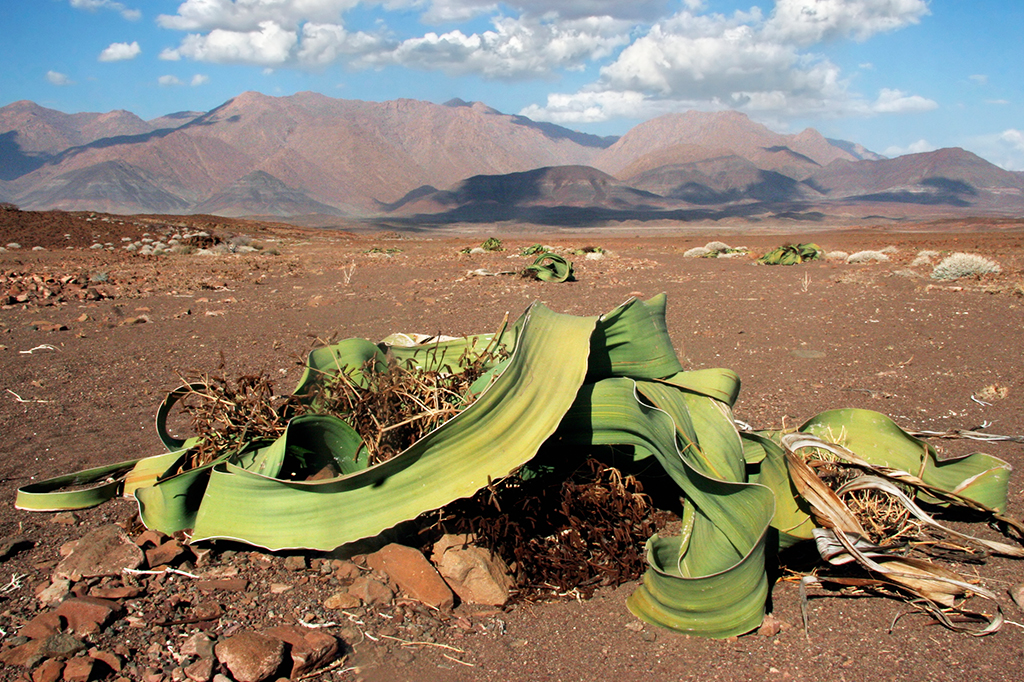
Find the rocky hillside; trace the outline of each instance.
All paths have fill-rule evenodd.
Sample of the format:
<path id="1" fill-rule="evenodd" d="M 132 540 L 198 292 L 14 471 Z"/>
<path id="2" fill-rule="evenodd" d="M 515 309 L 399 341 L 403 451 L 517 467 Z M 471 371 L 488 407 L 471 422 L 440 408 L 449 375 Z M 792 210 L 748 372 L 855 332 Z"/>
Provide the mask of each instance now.
<path id="1" fill-rule="evenodd" d="M 500 112 L 482 104 L 453 100 L 441 105 L 411 100 L 372 102 L 336 99 L 309 92 L 280 98 L 247 92 L 206 113 L 180 112 L 145 121 L 128 112 L 66 114 L 23 101 L 0 108 L 0 199 L 31 209 L 97 210 L 120 213 L 208 213 L 227 216 L 263 215 L 284 217 L 311 214 L 346 217 L 471 215 L 483 221 L 522 216 L 522 209 L 569 207 L 573 215 L 630 216 L 639 211 L 682 219 L 713 209 L 720 216 L 805 212 L 827 214 L 832 206 L 865 205 L 864 215 L 931 207 L 937 211 L 1008 212 L 1024 205 L 1024 176 L 1002 170 L 964 150 L 945 150 L 888 160 L 855 143 L 827 139 L 811 128 L 794 135 L 779 134 L 737 112 L 693 112 L 666 115 L 638 125 L 620 139 L 594 136 Z"/>

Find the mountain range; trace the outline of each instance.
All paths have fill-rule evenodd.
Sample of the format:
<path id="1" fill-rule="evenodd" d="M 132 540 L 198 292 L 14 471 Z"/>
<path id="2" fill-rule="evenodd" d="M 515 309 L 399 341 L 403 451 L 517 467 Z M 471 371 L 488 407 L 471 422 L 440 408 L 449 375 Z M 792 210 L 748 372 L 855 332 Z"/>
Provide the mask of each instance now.
<path id="1" fill-rule="evenodd" d="M 795 134 L 776 133 L 736 111 L 669 113 L 636 126 L 619 138 L 590 135 L 455 99 L 442 105 L 412 100 L 373 102 L 336 99 L 309 92 L 280 98 L 248 91 L 207 112 L 179 112 L 146 121 L 127 111 L 67 114 L 24 100 L 0 108 L 0 199 L 27 209 L 89 210 L 116 213 L 203 213 L 228 216 L 316 216 L 418 223 L 509 220 L 579 225 L 615 220 L 750 218 L 778 217 L 814 220 L 837 216 L 1019 215 L 1024 206 L 1024 174 L 1004 170 L 965 150 L 954 148 L 888 159 L 849 141 L 827 139 L 811 128 Z"/>

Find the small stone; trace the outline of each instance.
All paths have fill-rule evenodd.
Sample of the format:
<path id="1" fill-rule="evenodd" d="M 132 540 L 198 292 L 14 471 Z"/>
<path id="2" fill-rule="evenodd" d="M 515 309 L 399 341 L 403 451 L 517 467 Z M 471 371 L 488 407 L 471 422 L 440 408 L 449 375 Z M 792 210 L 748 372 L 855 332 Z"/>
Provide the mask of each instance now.
<path id="1" fill-rule="evenodd" d="M 44 607 L 49 607 L 62 601 L 70 593 L 71 583 L 68 579 L 56 579 L 48 586 L 38 592 L 36 596 Z"/>
<path id="2" fill-rule="evenodd" d="M 43 642 L 40 652 L 44 657 L 69 657 L 85 649 L 84 643 L 76 637 L 66 634 L 58 633 L 48 637 L 44 640 L 35 640 Z"/>
<path id="3" fill-rule="evenodd" d="M 284 564 L 285 569 L 291 571 L 301 571 L 307 569 L 306 557 L 299 555 L 293 555 L 285 557 Z"/>
<path id="4" fill-rule="evenodd" d="M 61 631 L 64 623 L 61 618 L 57 613 L 51 611 L 47 611 L 36 616 L 18 631 L 18 635 L 31 639 L 42 639 Z"/>
<path id="5" fill-rule="evenodd" d="M 342 590 L 333 594 L 326 599 L 323 604 L 324 608 L 335 610 L 342 610 L 356 608 L 360 606 L 362 602 L 358 597 L 350 593 L 346 590 Z"/>
<path id="6" fill-rule="evenodd" d="M 51 523 L 70 526 L 77 525 L 78 521 L 78 517 L 72 512 L 59 512 L 52 517 L 50 521 Z"/>
<path id="7" fill-rule="evenodd" d="M 394 593 L 390 588 L 376 580 L 365 576 L 356 579 L 348 589 L 349 593 L 369 605 L 382 605 L 390 603 L 394 597 Z"/>
<path id="8" fill-rule="evenodd" d="M 1024 583 L 1019 583 L 1010 587 L 1009 592 L 1010 596 L 1014 603 L 1022 610 L 1024 610 Z"/>
<path id="9" fill-rule="evenodd" d="M 68 661 L 64 668 L 63 677 L 64 682 L 88 682 L 92 674 L 95 663 L 94 659 L 86 656 L 73 658 Z"/>
<path id="10" fill-rule="evenodd" d="M 65 600 L 57 607 L 56 614 L 66 619 L 70 630 L 80 636 L 98 633 L 109 623 L 121 615 L 122 611 L 121 605 L 114 601 L 92 597 L 78 597 Z"/>
<path id="11" fill-rule="evenodd" d="M 134 541 L 137 546 L 144 549 L 147 544 L 156 547 L 161 545 L 166 542 L 168 536 L 154 529 L 147 529 L 140 534 Z"/>
<path id="12" fill-rule="evenodd" d="M 375 570 L 389 577 L 407 595 L 430 606 L 440 609 L 449 609 L 453 606 L 454 598 L 451 590 L 435 569 L 421 552 L 411 547 L 393 543 L 366 557 L 368 565 Z"/>
<path id="13" fill-rule="evenodd" d="M 109 652 L 100 650 L 94 646 L 88 653 L 89 656 L 103 664 L 113 672 L 121 672 L 123 665 L 122 659 L 116 654 Z"/>
<path id="14" fill-rule="evenodd" d="M 215 651 L 217 659 L 225 665 L 237 682 L 262 682 L 270 678 L 281 666 L 284 659 L 285 645 L 282 640 L 261 635 L 251 631 L 245 631 L 216 644 Z"/>
<path id="15" fill-rule="evenodd" d="M 360 576 L 362 572 L 360 568 L 354 563 L 350 561 L 342 561 L 336 560 L 331 562 L 331 566 L 335 577 L 343 581 L 350 581 Z"/>
<path id="16" fill-rule="evenodd" d="M 445 535 L 434 545 L 431 558 L 442 576 L 464 603 L 503 606 L 508 600 L 511 589 L 514 585 L 509 569 L 502 559 L 484 548 L 474 545 L 472 535 Z"/>
<path id="17" fill-rule="evenodd" d="M 54 572 L 54 578 L 66 578 L 77 581 L 84 577 L 113 576 L 120 576 L 124 569 L 135 569 L 142 565 L 145 558 L 142 550 L 133 543 L 119 526 L 111 523 L 89 533 L 81 538 L 78 547 L 58 565 Z"/>
<path id="18" fill-rule="evenodd" d="M 212 657 L 203 657 L 183 669 L 186 677 L 194 682 L 208 682 L 212 679 L 215 662 Z"/>
<path id="19" fill-rule="evenodd" d="M 186 551 L 179 541 L 175 539 L 171 539 L 154 548 L 145 551 L 146 559 L 149 566 L 169 565 Z"/>
<path id="20" fill-rule="evenodd" d="M 90 589 L 88 595 L 94 597 L 111 600 L 126 599 L 131 599 L 139 596 L 144 592 L 143 588 L 139 586 L 117 586 L 113 587 L 94 587 Z"/>
<path id="21" fill-rule="evenodd" d="M 64 663 L 60 660 L 51 658 L 44 661 L 33 671 L 32 678 L 32 682 L 58 682 L 61 678 L 64 667 Z"/>
<path id="22" fill-rule="evenodd" d="M 764 617 L 762 622 L 757 631 L 758 635 L 769 637 L 773 637 L 781 632 L 782 629 L 780 621 L 772 614 L 768 613 Z"/>
<path id="23" fill-rule="evenodd" d="M 180 649 L 181 654 L 187 656 L 197 656 L 201 658 L 211 658 L 214 654 L 214 643 L 208 635 L 202 632 L 197 632 L 186 640 L 182 645 Z"/>
<path id="24" fill-rule="evenodd" d="M 226 579 L 202 580 L 196 582 L 196 586 L 200 591 L 207 592 L 223 591 L 226 592 L 243 592 L 247 590 L 248 586 L 248 580 L 241 578 L 224 578 Z"/>
<path id="25" fill-rule="evenodd" d="M 282 594 L 286 592 L 290 591 L 295 588 L 291 585 L 284 583 L 271 583 L 269 587 L 270 594 Z"/>
<path id="26" fill-rule="evenodd" d="M 332 636 L 315 629 L 288 625 L 270 628 L 262 633 L 268 636 L 278 638 L 289 645 L 289 652 L 293 663 L 289 677 L 294 680 L 329 663 L 337 655 L 339 648 L 338 640 Z"/>

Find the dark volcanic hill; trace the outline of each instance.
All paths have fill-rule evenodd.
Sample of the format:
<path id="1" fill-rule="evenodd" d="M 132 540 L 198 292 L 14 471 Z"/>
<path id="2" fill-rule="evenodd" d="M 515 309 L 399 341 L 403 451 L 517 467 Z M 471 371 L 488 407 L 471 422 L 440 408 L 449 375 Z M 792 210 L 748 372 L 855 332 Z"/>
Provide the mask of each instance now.
<path id="1" fill-rule="evenodd" d="M 832 200 L 861 201 L 987 208 L 1019 206 L 1024 198 L 1024 183 L 1020 174 L 1004 170 L 963 149 L 947 148 L 932 152 L 906 155 L 898 158 L 853 163 L 837 161 L 807 179 L 807 183 Z"/>
<path id="2" fill-rule="evenodd" d="M 533 219 L 540 210 L 547 221 L 561 210 L 579 225 L 586 216 L 663 216 L 683 220 L 693 216 L 786 215 L 795 213 L 899 216 L 923 210 L 1003 213 L 1024 210 L 1024 176 L 1002 170 L 963 150 L 948 150 L 884 160 L 856 143 L 826 139 L 811 128 L 794 135 L 776 133 L 735 111 L 667 114 L 639 125 L 620 138 L 599 137 L 497 111 L 483 104 L 452 100 L 443 105 L 411 100 L 372 102 L 335 99 L 311 92 L 276 98 L 248 91 L 208 112 L 180 112 L 145 121 L 128 112 L 66 114 L 23 101 L 0 108 L 0 199 L 31 209 L 63 208 L 126 213 L 214 213 L 228 216 L 325 214 L 356 218 L 382 215 Z"/>
<path id="3" fill-rule="evenodd" d="M 303 191 L 291 188 L 273 176 L 263 171 L 255 171 L 245 176 L 215 195 L 193 207 L 192 212 L 230 217 L 255 216 L 272 216 L 283 217 L 312 214 L 339 215 L 338 209 L 316 201 Z"/>

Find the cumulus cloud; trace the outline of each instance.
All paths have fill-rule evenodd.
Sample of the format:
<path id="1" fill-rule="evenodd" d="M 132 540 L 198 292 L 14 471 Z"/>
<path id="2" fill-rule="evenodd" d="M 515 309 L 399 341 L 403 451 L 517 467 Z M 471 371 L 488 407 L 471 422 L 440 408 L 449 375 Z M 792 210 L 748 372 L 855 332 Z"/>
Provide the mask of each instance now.
<path id="1" fill-rule="evenodd" d="M 179 86 L 183 84 L 181 80 L 177 77 L 173 75 L 163 75 L 157 78 L 159 86 Z"/>
<path id="2" fill-rule="evenodd" d="M 337 22 L 343 13 L 360 4 L 359 0 L 185 0 L 174 15 L 159 15 L 157 21 L 160 26 L 170 29 L 201 32 L 215 30 L 224 30 L 244 33 L 256 31 L 267 21 L 283 26 L 296 27 L 302 22 L 329 23 Z"/>
<path id="3" fill-rule="evenodd" d="M 202 74 L 195 74 L 191 80 L 190 85 L 194 87 L 203 85 L 209 82 L 209 76 Z"/>
<path id="4" fill-rule="evenodd" d="M 70 0 L 70 5 L 75 8 L 91 11 L 96 11 L 102 9 L 117 11 L 124 18 L 128 20 L 133 21 L 140 19 L 142 15 L 141 11 L 127 7 L 122 3 L 111 0 Z"/>
<path id="5" fill-rule="evenodd" d="M 141 48 L 136 40 L 131 43 L 113 43 L 103 50 L 98 57 L 99 61 L 104 62 L 108 62 L 130 60 L 136 58 L 141 52 Z"/>
<path id="6" fill-rule="evenodd" d="M 890 157 L 895 157 L 907 154 L 914 154 L 934 151 L 938 148 L 924 139 L 920 139 L 903 147 L 894 145 L 889 147 L 884 150 L 883 155 Z"/>
<path id="7" fill-rule="evenodd" d="M 939 106 L 935 101 L 916 95 L 909 95 L 900 90 L 892 89 L 882 89 L 876 101 L 871 105 L 870 110 L 876 113 L 898 113 L 921 112 L 935 109 Z"/>
<path id="8" fill-rule="evenodd" d="M 590 17 L 607 17 L 635 22 L 651 22 L 664 15 L 666 9 L 671 3 L 667 0 L 636 0 L 629 2 L 618 0 L 506 0 L 500 4 L 520 15 L 528 15 L 538 17 L 559 17 L 566 20 L 572 20 Z M 431 0 L 422 18 L 429 23 L 461 22 L 483 15 L 493 15 L 498 12 L 499 3 L 492 0 Z M 703 5 L 702 0 L 684 0 L 684 4 L 696 9 Z"/>
<path id="9" fill-rule="evenodd" d="M 929 12 L 926 0 L 777 0 L 776 5 L 765 27 L 765 33 L 768 37 L 805 47 L 828 41 L 850 38 L 862 42 L 875 34 L 896 30 L 918 22 Z"/>
<path id="10" fill-rule="evenodd" d="M 883 90 L 874 102 L 852 91 L 840 68 L 822 55 L 807 50 L 815 44 L 838 39 L 864 40 L 877 33 L 893 30 L 918 22 L 929 10 L 923 0 L 780 0 L 767 17 L 758 7 L 729 15 L 700 13 L 690 7 L 654 24 L 600 71 L 598 80 L 578 92 L 549 95 L 547 105 L 525 108 L 532 117 L 564 123 L 607 120 L 621 115 L 621 101 L 635 102 L 636 109 L 631 118 L 645 118 L 657 110 L 737 108 L 773 117 L 871 115 L 925 111 L 939 106 L 933 100 L 896 90 Z"/>
<path id="11" fill-rule="evenodd" d="M 853 91 L 850 77 L 820 51 L 829 43 L 846 40 L 859 41 L 917 24 L 930 13 L 927 0 L 777 0 L 725 15 L 703 0 L 288 0 L 182 0 L 175 13 L 158 16 L 159 26 L 187 33 L 178 46 L 161 52 L 161 59 L 247 64 L 270 68 L 322 68 L 338 62 L 350 68 L 400 67 L 504 80 L 557 77 L 561 73 L 599 67 L 595 80 L 577 92 L 552 93 L 545 104 L 530 105 L 522 113 L 539 119 L 568 123 L 601 121 L 618 117 L 641 118 L 657 112 L 694 108 L 738 108 L 775 120 L 804 116 L 868 116 L 926 111 L 939 105 L 918 94 L 883 88 L 875 99 Z M 418 12 L 421 23 L 451 24 L 437 30 L 410 35 L 405 21 L 402 35 L 386 25 L 391 12 Z M 346 14 L 358 5 L 379 7 L 381 22 L 370 32 L 354 30 L 346 24 Z M 490 16 L 490 30 L 478 30 L 479 18 Z M 472 19 L 474 30 L 464 27 Z"/>
<path id="12" fill-rule="evenodd" d="M 242 63 L 264 65 L 277 65 L 286 63 L 298 41 L 297 32 L 282 27 L 274 21 L 267 20 L 260 23 L 256 30 L 242 31 L 216 29 L 205 35 L 199 34 L 189 34 L 181 43 L 178 48 L 163 51 L 160 55 L 162 59 L 175 60 L 185 57 L 197 61 L 204 61 L 218 63 Z"/>
<path id="13" fill-rule="evenodd" d="M 72 85 L 75 83 L 66 74 L 52 70 L 51 70 L 46 73 L 46 78 L 52 85 L 59 86 L 65 86 Z"/>
<path id="14" fill-rule="evenodd" d="M 628 43 L 628 35 L 622 22 L 604 17 L 554 23 L 528 19 L 499 18 L 493 21 L 494 30 L 466 35 L 458 30 L 442 34 L 428 33 L 422 37 L 405 40 L 392 49 L 365 55 L 356 64 L 368 66 L 400 65 L 420 69 L 436 69 L 452 75 L 475 73 L 491 78 L 509 79 L 546 75 L 557 69 L 580 69 L 589 61 L 607 57 L 617 48 Z"/>

